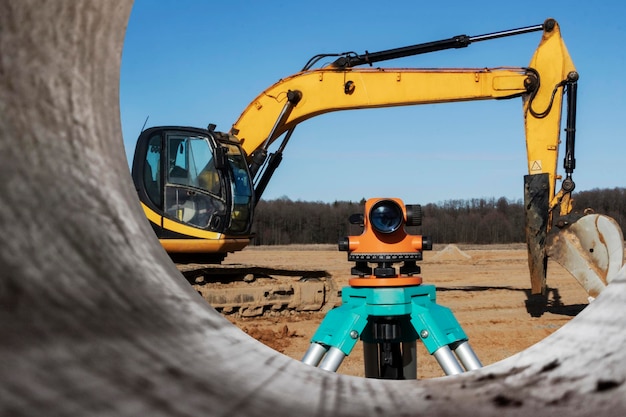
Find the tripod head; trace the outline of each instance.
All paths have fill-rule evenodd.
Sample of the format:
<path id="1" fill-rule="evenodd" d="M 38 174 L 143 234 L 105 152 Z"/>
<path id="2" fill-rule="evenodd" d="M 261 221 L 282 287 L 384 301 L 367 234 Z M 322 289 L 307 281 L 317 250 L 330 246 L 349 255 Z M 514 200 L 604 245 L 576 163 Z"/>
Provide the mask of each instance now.
<path id="1" fill-rule="evenodd" d="M 351 270 L 352 275 L 357 275 L 362 278 L 369 276 L 376 278 L 399 278 L 394 263 L 404 262 L 400 269 L 400 275 L 412 276 L 420 273 L 420 268 L 415 262 L 422 260 L 422 250 L 432 250 L 432 242 L 428 237 L 408 234 L 404 226 L 420 226 L 422 219 L 421 205 L 405 205 L 399 198 L 373 198 L 366 201 L 364 213 L 350 216 L 350 223 L 362 225 L 364 230 L 360 236 L 350 236 L 340 239 L 338 244 L 339 250 L 348 252 L 348 260 L 357 263 Z M 370 263 L 376 264 L 375 268 L 369 267 Z M 351 285 L 356 281 L 351 279 Z M 399 280 L 397 285 L 403 285 Z"/>

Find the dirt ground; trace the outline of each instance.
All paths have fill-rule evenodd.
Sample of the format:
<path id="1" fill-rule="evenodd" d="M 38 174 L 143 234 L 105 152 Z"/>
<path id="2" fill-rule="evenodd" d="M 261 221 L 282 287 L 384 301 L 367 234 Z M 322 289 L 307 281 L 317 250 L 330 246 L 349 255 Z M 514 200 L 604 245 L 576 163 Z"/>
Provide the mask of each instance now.
<path id="1" fill-rule="evenodd" d="M 588 296 L 576 281 L 556 263 L 549 263 L 548 270 L 549 303 L 546 311 L 538 317 L 530 314 L 526 306 L 530 285 L 525 245 L 491 246 L 468 246 L 442 245 L 424 253 L 424 259 L 421 263 L 423 283 L 436 285 L 437 303 L 450 308 L 468 336 L 470 344 L 484 365 L 492 364 L 519 352 L 543 339 L 565 324 L 588 305 Z M 347 286 L 352 264 L 347 261 L 346 252 L 339 252 L 334 245 L 319 246 L 273 247 L 251 247 L 241 252 L 229 255 L 224 264 L 243 264 L 281 268 L 326 270 L 341 287 Z M 310 339 L 326 314 L 320 313 L 298 313 L 280 317 L 228 318 L 248 334 L 287 356 L 300 360 L 310 344 Z M 436 361 L 418 340 L 418 378 L 429 378 L 445 375 Z M 360 341 L 338 369 L 339 373 L 363 377 L 363 356 L 362 345 Z"/>

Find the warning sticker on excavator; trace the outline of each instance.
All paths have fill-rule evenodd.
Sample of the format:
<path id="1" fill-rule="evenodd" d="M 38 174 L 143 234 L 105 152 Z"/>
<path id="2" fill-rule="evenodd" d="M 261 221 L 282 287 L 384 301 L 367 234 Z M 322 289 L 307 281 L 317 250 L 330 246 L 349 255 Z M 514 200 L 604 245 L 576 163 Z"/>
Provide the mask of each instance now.
<path id="1" fill-rule="evenodd" d="M 530 167 L 530 171 L 533 172 L 538 171 L 542 171 L 542 164 L 541 160 L 533 160 L 535 161 L 531 161 Z"/>

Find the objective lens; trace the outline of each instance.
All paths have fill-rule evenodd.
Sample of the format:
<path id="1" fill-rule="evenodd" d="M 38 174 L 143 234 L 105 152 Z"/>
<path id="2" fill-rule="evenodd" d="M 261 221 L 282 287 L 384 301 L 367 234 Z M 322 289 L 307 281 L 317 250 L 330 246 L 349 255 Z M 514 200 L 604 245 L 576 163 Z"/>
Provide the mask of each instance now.
<path id="1" fill-rule="evenodd" d="M 370 211 L 369 218 L 373 228 L 378 232 L 387 234 L 392 233 L 399 229 L 403 222 L 403 212 L 401 207 L 393 201 L 389 200 L 381 200 L 373 205 Z"/>

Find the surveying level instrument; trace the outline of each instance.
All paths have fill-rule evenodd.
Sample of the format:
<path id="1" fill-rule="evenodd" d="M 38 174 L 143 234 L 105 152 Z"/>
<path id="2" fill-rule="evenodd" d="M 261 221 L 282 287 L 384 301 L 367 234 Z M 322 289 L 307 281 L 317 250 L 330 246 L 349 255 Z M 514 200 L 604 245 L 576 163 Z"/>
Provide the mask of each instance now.
<path id="1" fill-rule="evenodd" d="M 365 376 L 369 378 L 392 379 L 417 379 L 416 340 L 421 340 L 431 355 L 435 357 L 447 376 L 481 368 L 482 364 L 470 346 L 466 335 L 450 309 L 436 304 L 436 291 L 434 285 L 421 285 L 420 268 L 415 262 L 422 260 L 422 251 L 432 249 L 432 243 L 428 237 L 408 234 L 404 226 L 421 226 L 422 212 L 420 205 L 406 205 L 398 198 L 374 198 L 366 201 L 364 214 L 350 215 L 350 222 L 364 227 L 361 236 L 351 236 L 340 239 L 338 244 L 339 250 L 348 252 L 348 260 L 355 263 L 350 274 L 358 276 L 349 280 L 349 286 L 342 289 L 342 305 L 328 312 L 311 340 L 311 345 L 302 359 L 304 363 L 335 372 L 360 339 L 363 343 Z M 394 265 L 402 262 L 398 273 Z"/>

